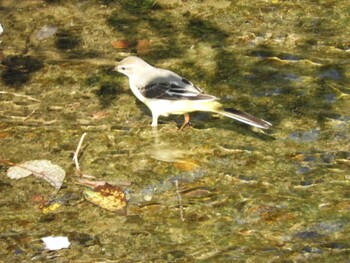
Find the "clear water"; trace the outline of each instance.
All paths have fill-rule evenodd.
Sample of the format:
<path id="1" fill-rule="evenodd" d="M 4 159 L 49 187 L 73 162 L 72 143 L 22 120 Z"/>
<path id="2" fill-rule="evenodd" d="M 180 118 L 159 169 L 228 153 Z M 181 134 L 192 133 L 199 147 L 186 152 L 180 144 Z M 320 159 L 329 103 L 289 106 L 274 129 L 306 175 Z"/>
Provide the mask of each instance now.
<path id="1" fill-rule="evenodd" d="M 349 258 L 349 218 L 350 202 L 349 179 L 350 147 L 349 130 L 349 61 L 350 4 L 346 1 L 211 1 L 59 1 L 17 1 L 3 0 L 0 9 L 0 22 L 5 30 L 0 37 L 1 80 L 0 85 L 0 170 L 1 176 L 0 251 L 3 262 L 43 261 L 53 259 L 58 262 L 197 262 L 346 262 Z M 262 132 L 231 120 L 201 113 L 192 114 L 192 126 L 181 132 L 177 130 L 183 120 L 180 115 L 161 119 L 161 124 L 156 131 L 150 127 L 151 118 L 148 109 L 134 98 L 129 89 L 126 77 L 109 70 L 115 63 L 129 54 L 136 54 L 155 66 L 171 69 L 189 79 L 208 93 L 220 97 L 225 106 L 238 108 L 269 121 L 275 125 L 270 131 Z M 124 188 L 129 197 L 128 216 L 120 216 L 87 202 L 83 197 L 84 186 L 76 184 L 72 155 L 83 132 L 87 132 L 80 161 L 83 172 L 95 176 L 97 180 L 128 184 Z M 16 181 L 5 177 L 8 166 L 3 160 L 19 163 L 37 159 L 47 159 L 64 167 L 68 174 L 63 187 L 57 194 L 47 182 L 30 177 Z M 44 251 L 41 238 L 50 235 L 68 236 L 72 244 L 70 248 L 54 252 Z M 62 205 L 56 210 L 44 214 L 40 206 L 48 200 Z M 181 206 L 175 185 L 177 179 L 182 200 Z M 180 220 L 182 207 L 184 220 Z"/>

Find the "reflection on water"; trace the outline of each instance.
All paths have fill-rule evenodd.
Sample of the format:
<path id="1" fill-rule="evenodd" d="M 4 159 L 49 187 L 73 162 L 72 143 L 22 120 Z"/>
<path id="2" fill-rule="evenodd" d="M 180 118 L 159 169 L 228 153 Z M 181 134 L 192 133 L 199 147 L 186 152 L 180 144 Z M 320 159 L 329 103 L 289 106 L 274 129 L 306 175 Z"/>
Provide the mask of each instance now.
<path id="1" fill-rule="evenodd" d="M 261 262 L 261 257 L 268 261 L 330 261 L 341 262 L 348 260 L 349 240 L 349 116 L 349 36 L 348 9 L 346 1 L 305 2 L 267 1 L 254 2 L 218 0 L 196 1 L 38 1 L 22 1 L 2 0 L 0 8 L 0 22 L 4 30 L 0 37 L 0 159 L 18 163 L 38 159 L 47 159 L 65 168 L 67 176 L 62 188 L 56 195 L 47 183 L 29 177 L 14 182 L 5 176 L 8 166 L 0 162 L 1 179 L 0 256 L 6 262 L 55 259 L 72 261 L 193 262 L 200 260 L 214 262 L 239 261 Z M 150 111 L 134 98 L 124 77 L 109 70 L 122 58 L 134 53 L 157 67 L 170 69 L 193 81 L 205 91 L 220 98 L 225 106 L 243 110 L 273 123 L 273 129 L 261 132 L 231 120 L 204 113 L 191 114 L 192 126 L 179 132 L 182 116 L 163 117 L 157 130 L 150 127 Z M 83 197 L 84 188 L 76 183 L 72 154 L 81 135 L 85 130 L 87 134 L 80 159 L 81 168 L 98 180 L 119 184 L 129 182 L 123 186 L 129 200 L 127 217 L 120 216 L 87 202 Z M 44 251 L 41 238 L 50 235 L 67 236 L 73 245 L 69 249 L 53 252 Z M 53 202 L 60 202 L 60 207 L 53 211 L 42 208 Z"/>

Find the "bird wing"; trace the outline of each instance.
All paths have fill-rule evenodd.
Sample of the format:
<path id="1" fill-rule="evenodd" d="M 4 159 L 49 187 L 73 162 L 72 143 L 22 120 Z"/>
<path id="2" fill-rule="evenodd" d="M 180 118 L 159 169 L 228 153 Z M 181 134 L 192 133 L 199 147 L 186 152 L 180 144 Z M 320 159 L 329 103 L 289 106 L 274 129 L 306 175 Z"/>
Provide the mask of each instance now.
<path id="1" fill-rule="evenodd" d="M 202 90 L 193 84 L 189 81 L 185 79 L 180 77 L 181 78 L 161 78 L 153 80 L 152 82 L 145 86 L 140 88 L 139 89 L 143 96 L 147 98 L 157 99 L 174 100 L 215 100 L 216 98 L 215 96 L 204 94 Z"/>

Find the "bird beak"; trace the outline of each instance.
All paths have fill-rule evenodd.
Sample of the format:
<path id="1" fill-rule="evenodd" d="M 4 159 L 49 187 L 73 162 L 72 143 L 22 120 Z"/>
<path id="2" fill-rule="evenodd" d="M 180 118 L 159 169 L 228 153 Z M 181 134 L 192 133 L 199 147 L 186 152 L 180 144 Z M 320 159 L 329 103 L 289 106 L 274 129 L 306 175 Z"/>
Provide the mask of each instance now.
<path id="1" fill-rule="evenodd" d="M 115 66 L 110 68 L 109 71 L 118 71 L 118 65 Z"/>

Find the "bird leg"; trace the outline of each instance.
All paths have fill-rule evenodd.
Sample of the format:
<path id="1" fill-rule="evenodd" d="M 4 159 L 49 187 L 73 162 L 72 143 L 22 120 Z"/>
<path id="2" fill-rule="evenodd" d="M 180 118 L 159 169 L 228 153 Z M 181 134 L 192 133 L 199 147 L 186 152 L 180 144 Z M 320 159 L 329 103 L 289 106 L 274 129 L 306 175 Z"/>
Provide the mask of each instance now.
<path id="1" fill-rule="evenodd" d="M 158 123 L 158 117 L 160 116 L 152 114 L 152 122 L 151 126 L 154 127 L 156 127 Z"/>
<path id="2" fill-rule="evenodd" d="M 184 115 L 184 122 L 181 127 L 180 130 L 181 132 L 189 123 L 190 119 L 190 115 L 187 113 L 185 114 Z"/>

